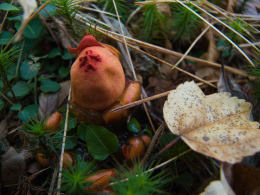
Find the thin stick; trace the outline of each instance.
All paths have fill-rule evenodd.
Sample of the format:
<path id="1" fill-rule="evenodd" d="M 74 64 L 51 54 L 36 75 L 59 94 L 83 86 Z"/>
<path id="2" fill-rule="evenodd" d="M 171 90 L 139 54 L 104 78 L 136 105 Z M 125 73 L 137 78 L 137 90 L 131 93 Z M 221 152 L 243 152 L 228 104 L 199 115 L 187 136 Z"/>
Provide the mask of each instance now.
<path id="1" fill-rule="evenodd" d="M 126 24 L 127 26 L 130 21 L 134 16 L 135 15 L 141 10 L 142 6 L 137 7 L 132 13 L 131 13 L 126 22 Z"/>
<path id="2" fill-rule="evenodd" d="M 184 155 L 189 152 L 193 150 L 189 149 L 176 156 L 158 165 L 144 172 L 146 173 L 147 172 L 151 172 L 164 166 L 170 163 L 175 160 L 176 160 Z"/>
<path id="3" fill-rule="evenodd" d="M 180 140 L 180 136 L 177 137 L 168 144 L 160 151 L 151 158 L 146 165 L 146 167 L 149 167 L 152 162 L 156 159 L 162 154 L 168 150 Z"/>
<path id="4" fill-rule="evenodd" d="M 0 91 L 0 95 L 10 104 L 11 104 L 12 106 L 16 104 L 11 100 L 3 93 Z"/>
<path id="5" fill-rule="evenodd" d="M 116 112 L 122 110 L 128 109 L 144 103 L 145 102 L 147 102 L 153 100 L 158 99 L 162 97 L 167 96 L 170 92 L 172 90 L 170 90 L 150 97 L 149 97 L 139 100 L 136 101 L 122 106 L 112 109 L 111 112 Z"/>
<path id="6" fill-rule="evenodd" d="M 58 170 L 57 166 L 54 170 L 52 178 L 50 187 L 49 188 L 48 195 L 52 195 L 55 183 L 58 171 Z"/>
<path id="7" fill-rule="evenodd" d="M 116 0 L 113 0 L 113 3 L 116 13 L 120 28 L 120 30 L 123 36 L 123 39 L 125 47 L 128 57 L 128 59 L 130 63 L 130 67 L 131 67 L 135 82 L 136 80 L 137 82 L 137 79 L 133 63 L 131 57 L 127 44 L 124 33 L 121 23 L 117 8 L 115 1 Z M 155 128 L 152 121 L 148 111 L 147 107 L 144 102 L 143 106 L 147 116 L 150 124 L 154 132 L 155 132 Z M 140 97 L 143 98 L 143 96 Z"/>
<path id="8" fill-rule="evenodd" d="M 57 186 L 57 195 L 60 195 L 61 181 L 63 165 L 63 158 L 65 147 L 66 142 L 66 138 L 68 126 L 69 111 L 69 109 L 70 111 L 69 106 L 70 108 L 69 103 L 67 103 L 65 124 L 64 127 L 64 131 L 62 145 L 61 153 L 60 157 L 59 166 L 59 170 Z M 70 85 L 68 100 L 68 102 L 70 102 L 71 96 L 71 87 Z"/>
<path id="9" fill-rule="evenodd" d="M 195 4 L 191 2 L 191 4 L 195 6 L 203 12 L 214 19 L 215 20 L 217 21 L 230 30 L 241 38 L 249 44 L 255 49 L 259 52 L 260 52 L 260 50 L 255 46 L 245 37 L 240 33 L 225 23 L 220 20 L 216 17 L 211 14 L 196 4 Z M 214 6 L 213 6 L 206 1 L 207 5 L 211 8 L 215 10 L 222 15 L 226 17 L 227 17 L 224 13 L 219 10 Z M 227 19 L 231 20 L 230 18 Z"/>
<path id="10" fill-rule="evenodd" d="M 238 46 L 243 47 L 248 47 L 252 45 L 250 44 L 241 44 Z M 254 45 L 260 45 L 260 42 L 254 42 L 256 43 L 251 43 Z"/>
<path id="11" fill-rule="evenodd" d="M 43 4 L 41 5 L 39 9 L 36 9 L 38 10 L 34 12 L 30 17 L 26 19 L 22 28 L 19 28 L 19 29 L 15 34 L 4 48 L 2 51 L 3 53 L 7 50 L 10 45 L 15 39 L 17 37 L 18 33 L 20 33 L 33 18 L 43 9 L 52 1 L 49 0 L 47 1 Z"/>
<path id="12" fill-rule="evenodd" d="M 252 66 L 255 67 L 255 65 L 252 61 L 246 54 L 242 49 L 223 33 L 217 28 L 214 26 L 208 21 L 199 14 L 189 7 L 184 3 L 181 1 L 177 0 L 159 1 L 159 0 L 155 2 L 157 3 L 168 2 L 170 3 L 175 2 L 177 2 L 191 12 L 198 17 L 203 21 L 209 25 L 224 38 L 239 51 Z M 214 16 L 210 14 L 205 10 L 200 7 L 196 4 L 191 1 L 188 2 L 190 3 L 202 11 L 214 18 L 215 18 Z M 146 3 L 154 2 L 155 1 L 150 1 Z"/>
<path id="13" fill-rule="evenodd" d="M 76 7 L 87 10 L 100 13 L 112 16 L 117 17 L 115 14 L 101 10 L 94 9 L 92 8 L 79 5 L 76 5 Z"/>
<path id="14" fill-rule="evenodd" d="M 129 40 L 129 41 L 133 41 L 135 42 L 131 44 L 134 44 L 144 48 L 153 49 L 157 51 L 172 55 L 179 57 L 182 57 L 183 55 L 184 54 L 174 51 L 155 45 L 145 42 L 138 40 L 137 39 L 125 36 L 125 38 Z M 185 59 L 193 61 L 198 63 L 201 65 L 207 65 L 212 67 L 221 68 L 221 65 L 215 62 L 194 57 L 186 55 Z M 238 69 L 225 65 L 225 70 L 226 70 L 234 74 L 235 74 L 251 79 L 249 80 L 254 80 L 256 76 L 252 76 Z M 111 38 L 115 40 L 119 40 L 112 36 L 108 34 L 110 34 L 115 35 L 119 37 L 123 37 L 123 36 L 117 33 L 106 30 L 100 27 L 96 27 L 95 29 L 100 32 Z M 91 25 L 87 23 L 87 21 L 79 15 L 76 14 L 76 17 L 74 17 L 86 25 L 90 26 L 91 28 Z M 131 47 L 129 44 L 128 45 Z"/>
<path id="15" fill-rule="evenodd" d="M 202 20 L 209 25 L 224 38 L 238 50 L 246 59 L 253 67 L 255 67 L 254 63 L 252 61 L 245 53 L 241 48 L 236 45 L 238 44 L 236 44 L 229 38 L 218 29 L 209 22 L 204 18 L 192 9 L 186 5 L 182 2 L 178 0 L 176 0 L 177 2 L 190 11 Z M 190 3 L 196 7 L 201 10 L 204 10 L 198 6 L 198 5 L 191 2 Z"/>
<path id="16" fill-rule="evenodd" d="M 4 16 L 3 20 L 0 26 L 0 33 L 1 33 L 5 22 L 8 14 L 10 12 L 8 11 L 7 10 Z M 9 3 L 12 5 L 13 4 L 13 0 Z"/>
<path id="17" fill-rule="evenodd" d="M 149 143 L 149 147 L 148 147 L 146 152 L 141 162 L 141 164 L 145 164 L 145 163 L 147 160 L 149 156 L 153 150 L 157 141 L 159 136 L 164 129 L 165 128 L 165 124 L 163 121 L 162 123 L 156 131 L 155 134 L 152 139 L 150 145 Z"/>
<path id="18" fill-rule="evenodd" d="M 208 30 L 210 27 L 211 26 L 206 26 L 208 27 L 204 29 L 200 34 L 193 42 L 181 58 L 172 68 L 172 70 L 179 65 L 182 61 L 188 54 L 195 45 L 201 38 Z"/>
<path id="19" fill-rule="evenodd" d="M 117 18 L 119 22 L 120 30 L 123 36 L 123 40 L 125 47 L 128 57 L 131 67 L 133 74 L 135 80 L 137 80 L 136 74 L 134 68 L 132 60 L 130 54 L 126 41 L 123 29 L 121 23 L 117 8 L 115 1 L 116 0 L 112 0 L 113 2 L 114 7 L 116 12 Z"/>
<path id="20" fill-rule="evenodd" d="M 144 172 L 144 173 L 148 173 L 160 168 L 167 165 L 168 164 L 174 161 L 183 156 L 187 153 L 191 151 L 191 149 L 189 149 L 172 158 L 152 168 L 145 171 Z M 111 186 L 112 186 L 118 183 L 127 182 L 128 180 L 128 178 L 124 178 L 126 179 L 123 179 L 117 182 L 112 182 L 108 185 Z M 140 175 L 136 175 L 137 178 Z"/>
<path id="21" fill-rule="evenodd" d="M 169 63 L 168 62 L 161 59 L 152 55 L 149 53 L 137 48 L 134 46 L 128 43 L 128 46 L 143 54 L 144 54 L 154 59 L 171 67 L 174 65 Z M 201 78 L 178 67 L 175 67 L 178 71 L 183 72 L 183 73 L 188 75 L 189 76 L 202 82 L 214 88 L 216 88 L 216 86 L 209 82 L 203 79 L 201 79 Z M 113 38 L 112 39 L 122 42 L 121 41 L 121 40 L 109 35 L 106 36 Z"/>

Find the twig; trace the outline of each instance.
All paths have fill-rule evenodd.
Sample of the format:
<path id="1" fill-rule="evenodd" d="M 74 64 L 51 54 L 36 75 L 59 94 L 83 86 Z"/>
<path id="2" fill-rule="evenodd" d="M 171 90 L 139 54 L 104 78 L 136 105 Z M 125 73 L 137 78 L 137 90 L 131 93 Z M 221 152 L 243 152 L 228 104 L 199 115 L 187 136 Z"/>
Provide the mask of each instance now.
<path id="1" fill-rule="evenodd" d="M 60 157 L 59 166 L 59 170 L 57 186 L 57 195 L 60 195 L 61 185 L 62 170 L 63 166 L 63 158 L 65 147 L 66 141 L 66 137 L 68 126 L 69 111 L 69 109 L 70 111 L 69 106 L 70 108 L 69 103 L 67 103 L 66 116 L 64 128 L 64 132 L 63 137 L 61 153 Z M 68 99 L 68 102 L 70 102 L 71 96 L 71 85 L 70 87 Z"/>
<path id="2" fill-rule="evenodd" d="M 5 52 L 13 41 L 14 41 L 17 36 L 26 26 L 38 13 L 48 5 L 51 1 L 49 0 L 47 1 L 43 4 L 42 4 L 40 8 L 35 11 L 30 17 L 26 19 L 24 23 L 24 27 L 19 29 L 15 34 L 4 48 L 2 51 L 3 52 Z"/>
<path id="3" fill-rule="evenodd" d="M 0 33 L 1 33 L 5 22 L 8 14 L 10 12 L 8 11 L 7 10 L 4 16 L 3 20 L 0 26 Z M 9 3 L 12 5 L 13 4 L 13 0 Z"/>
<path id="4" fill-rule="evenodd" d="M 134 46 L 128 43 L 128 46 L 143 54 L 144 54 L 160 62 L 172 67 L 174 65 L 172 64 L 171 64 L 159 58 L 154 56 L 149 53 L 137 48 Z M 175 67 L 178 71 L 183 72 L 183 73 L 188 75 L 193 78 L 198 80 L 212 87 L 216 88 L 216 86 L 209 82 L 203 79 L 201 79 L 201 78 L 178 67 Z M 120 41 L 121 41 L 121 40 L 114 37 L 110 35 L 106 35 L 109 37 L 115 40 Z"/>
<path id="5" fill-rule="evenodd" d="M 194 46 L 201 38 L 208 30 L 210 27 L 211 26 L 206 26 L 208 27 L 204 29 L 200 34 L 193 42 L 181 58 L 182 59 L 179 59 L 177 63 L 172 67 L 172 70 L 179 65 L 182 61 L 188 54 Z"/>
<path id="6" fill-rule="evenodd" d="M 118 19 L 121 33 L 123 36 L 123 40 L 127 54 L 128 55 L 128 59 L 130 63 L 133 74 L 135 80 L 137 80 L 136 74 L 134 68 L 130 53 L 127 45 L 123 29 L 121 23 L 117 8 L 115 1 L 116 0 L 112 0 L 113 2 L 114 7 L 116 12 L 117 18 Z"/>
<path id="7" fill-rule="evenodd" d="M 117 8 L 115 1 L 116 0 L 113 0 L 113 3 L 116 13 L 120 28 L 120 30 L 123 36 L 123 39 L 125 47 L 128 57 L 128 58 L 130 65 L 134 78 L 135 81 L 137 81 L 137 78 L 134 67 L 131 57 L 128 47 L 125 37 L 123 29 L 121 23 Z M 144 102 L 143 105 L 143 106 L 147 116 L 150 124 L 151 126 L 153 131 L 155 132 L 155 128 L 153 124 L 152 120 L 150 116 L 146 105 L 145 104 Z M 141 98 L 143 98 L 143 95 L 141 95 Z"/>
<path id="8" fill-rule="evenodd" d="M 100 13 L 112 16 L 117 17 L 115 14 L 101 10 L 94 9 L 92 8 L 79 5 L 77 5 L 75 6 L 81 9 L 87 10 Z"/>
<path id="9" fill-rule="evenodd" d="M 137 39 L 125 36 L 125 38 L 129 40 L 129 41 L 133 41 L 132 44 L 134 44 L 144 48 L 153 49 L 157 51 L 172 55 L 176 56 L 177 57 L 182 57 L 183 55 L 184 54 L 174 51 L 155 45 L 145 42 L 138 40 Z M 207 65 L 212 67 L 221 68 L 221 65 L 217 63 L 211 61 L 198 58 L 186 55 L 185 59 L 193 61 L 198 63 L 201 65 Z M 252 76 L 240 70 L 226 65 L 225 68 L 228 71 L 234 74 L 235 74 L 251 79 L 249 80 L 254 80 L 256 76 Z M 106 30 L 100 27 L 95 27 L 96 30 L 115 40 L 119 40 L 118 39 L 110 35 L 114 35 L 119 37 L 123 37 L 123 36 L 117 33 Z M 79 21 L 91 27 L 92 26 L 86 22 L 80 15 L 76 15 L 75 19 L 76 18 Z M 143 53 L 145 53 L 141 50 L 138 50 Z M 135 50 L 137 50 L 137 48 L 133 47 Z M 129 44 L 128 45 L 131 47 Z"/>
<path id="10" fill-rule="evenodd" d="M 176 160 L 187 153 L 193 150 L 189 149 L 176 156 L 158 165 L 144 172 L 146 173 L 147 172 L 151 172 L 164 166 L 170 163 L 175 160 Z"/>
<path id="11" fill-rule="evenodd" d="M 29 176 L 28 179 L 31 181 L 37 176 L 41 173 L 51 168 L 49 167 L 46 168 L 41 170 Z"/>
<path id="12" fill-rule="evenodd" d="M 128 109 L 144 103 L 145 102 L 147 102 L 153 100 L 158 99 L 162 97 L 167 96 L 170 92 L 172 90 L 170 90 L 150 97 L 149 97 L 139 100 L 136 101 L 122 106 L 112 109 L 111 112 L 116 112 L 122 110 Z"/>
<path id="13" fill-rule="evenodd" d="M 10 104 L 13 106 L 14 105 L 15 105 L 13 101 L 11 100 L 6 96 L 5 95 L 5 94 L 0 91 L 0 95 Z"/>
<path id="14" fill-rule="evenodd" d="M 153 150 L 157 141 L 159 136 L 164 129 L 165 127 L 165 123 L 163 122 L 156 131 L 154 136 L 153 137 L 149 146 L 141 162 L 141 164 L 145 164 L 145 163 L 147 160 L 149 156 Z"/>
<path id="15" fill-rule="evenodd" d="M 146 167 L 149 167 L 152 162 L 156 159 L 162 154 L 168 150 L 169 149 L 180 140 L 180 136 L 177 137 L 168 144 L 160 151 L 151 158 L 146 165 Z"/>
<path id="16" fill-rule="evenodd" d="M 138 7 L 131 13 L 126 22 L 126 24 L 127 26 L 130 21 L 134 16 L 135 15 L 139 12 L 142 7 L 143 6 L 140 6 Z"/>
<path id="17" fill-rule="evenodd" d="M 19 55 L 16 66 L 16 78 L 18 78 L 20 66 L 23 52 L 25 43 L 25 40 L 23 40 L 21 49 Z"/>
<path id="18" fill-rule="evenodd" d="M 205 10 L 203 9 L 199 6 L 193 3 L 191 3 L 203 12 L 214 19 L 215 20 L 217 21 L 230 30 L 241 38 L 249 44 L 255 49 L 259 52 L 260 52 L 260 50 L 255 46 L 245 37 L 240 33 L 225 23 L 220 20 L 216 17 L 209 13 Z M 226 17 L 230 20 L 232 20 L 226 16 L 223 12 L 219 10 L 214 6 L 206 1 L 206 4 L 211 8 L 215 10 L 222 15 Z"/>
<path id="19" fill-rule="evenodd" d="M 52 195 L 55 184 L 58 171 L 58 170 L 57 166 L 54 170 L 51 182 L 48 193 L 48 195 Z"/>
<path id="20" fill-rule="evenodd" d="M 245 47 L 250 47 L 251 45 L 252 44 L 248 44 L 244 43 L 246 44 L 242 44 L 238 45 L 242 48 Z M 251 43 L 254 45 L 260 45 L 260 42 L 254 42 L 256 43 Z"/>
<path id="21" fill-rule="evenodd" d="M 181 157 L 187 153 L 191 151 L 191 149 L 189 149 L 176 156 L 156 166 L 152 168 L 145 171 L 144 172 L 144 173 L 148 173 L 160 168 L 167 165 L 168 164 Z M 108 185 L 111 186 L 112 186 L 119 183 L 126 182 L 128 181 L 128 178 L 124 178 L 126 179 L 123 179 L 117 182 L 112 182 Z M 140 175 L 136 175 L 137 178 Z"/>
<path id="22" fill-rule="evenodd" d="M 182 2 L 178 0 L 176 0 L 177 2 L 190 11 L 198 17 L 203 21 L 209 25 L 224 38 L 238 50 L 246 59 L 253 67 L 255 67 L 254 63 L 252 61 L 245 53 L 241 48 L 236 45 L 238 44 L 236 44 L 229 38 L 223 33 L 204 18 L 192 9 L 186 5 Z M 197 5 L 198 4 L 192 3 L 191 1 L 189 2 L 197 8 L 203 11 L 204 10 Z"/>

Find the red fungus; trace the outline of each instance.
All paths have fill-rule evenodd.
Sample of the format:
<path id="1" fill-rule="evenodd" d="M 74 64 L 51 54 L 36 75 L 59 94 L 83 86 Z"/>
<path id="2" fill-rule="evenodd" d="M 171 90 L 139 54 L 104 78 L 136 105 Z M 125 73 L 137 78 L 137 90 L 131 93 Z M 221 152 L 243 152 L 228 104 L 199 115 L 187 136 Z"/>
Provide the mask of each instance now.
<path id="1" fill-rule="evenodd" d="M 73 48 L 69 47 L 68 48 L 71 53 L 78 54 L 76 61 L 72 65 L 70 73 L 71 77 L 72 97 L 72 102 L 76 105 L 86 109 L 101 110 L 105 110 L 119 99 L 123 92 L 125 87 L 125 77 L 124 72 L 118 57 L 115 52 L 115 50 L 100 43 L 91 35 L 86 35 L 80 42 L 77 48 Z"/>

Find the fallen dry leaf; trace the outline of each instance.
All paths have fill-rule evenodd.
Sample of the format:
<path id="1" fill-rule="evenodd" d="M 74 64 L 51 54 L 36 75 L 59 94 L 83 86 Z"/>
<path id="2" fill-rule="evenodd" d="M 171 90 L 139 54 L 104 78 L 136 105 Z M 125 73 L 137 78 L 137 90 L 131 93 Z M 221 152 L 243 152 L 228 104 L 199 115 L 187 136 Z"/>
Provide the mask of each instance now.
<path id="1" fill-rule="evenodd" d="M 22 151 L 18 153 L 13 147 L 10 147 L 7 152 L 2 155 L 1 162 L 1 176 L 3 184 L 6 185 L 17 184 L 20 177 L 22 176 L 26 166 L 26 160 L 32 157 L 32 153 L 31 153 L 26 150 L 22 150 Z"/>
<path id="2" fill-rule="evenodd" d="M 29 19 L 32 14 L 37 7 L 37 4 L 36 0 L 18 0 L 18 1 L 22 7 L 24 12 L 23 13 L 23 21 L 18 31 L 16 36 L 15 41 L 19 41 L 21 39 L 22 35 L 23 32 L 25 28 L 29 21 Z"/>
<path id="3" fill-rule="evenodd" d="M 186 82 L 178 86 L 176 90 L 171 91 L 166 102 L 165 102 L 163 110 L 165 120 L 172 133 L 180 135 L 184 142 L 190 146 L 194 150 L 205 155 L 215 158 L 221 161 L 227 162 L 232 164 L 241 161 L 246 156 L 252 155 L 260 150 L 260 136 L 259 123 L 249 121 L 251 109 L 251 104 L 242 99 L 238 99 L 237 97 L 230 97 L 230 94 L 223 92 L 205 96 L 201 89 L 193 82 Z"/>
<path id="4" fill-rule="evenodd" d="M 258 169 L 254 167 L 249 166 L 240 164 L 236 164 L 232 166 L 232 180 L 231 185 L 237 195 L 252 194 L 259 194 L 260 192 L 260 169 Z"/>
<path id="5" fill-rule="evenodd" d="M 60 107 L 67 97 L 69 93 L 70 81 L 65 81 L 61 83 L 60 82 L 61 88 L 58 92 L 50 94 L 41 93 L 39 97 L 39 115 L 43 120 L 58 109 Z"/>
<path id="6" fill-rule="evenodd" d="M 216 180 L 211 182 L 205 189 L 204 192 L 200 193 L 200 195 L 235 195 L 234 191 L 232 189 L 229 184 L 225 175 L 225 170 L 224 172 L 223 166 L 221 166 L 220 171 L 220 180 Z"/>

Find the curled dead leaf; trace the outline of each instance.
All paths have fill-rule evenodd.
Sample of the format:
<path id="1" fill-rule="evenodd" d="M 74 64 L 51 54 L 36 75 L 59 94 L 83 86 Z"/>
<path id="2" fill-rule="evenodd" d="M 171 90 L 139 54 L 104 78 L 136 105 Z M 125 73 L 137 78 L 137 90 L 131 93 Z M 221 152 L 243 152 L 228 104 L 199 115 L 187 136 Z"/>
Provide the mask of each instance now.
<path id="1" fill-rule="evenodd" d="M 223 166 L 221 166 L 220 173 L 220 180 L 216 180 L 211 182 L 200 195 L 235 195 L 234 191 L 233 191 L 228 182 L 225 174 L 225 170 L 224 170 Z"/>
<path id="2" fill-rule="evenodd" d="M 63 103 L 67 97 L 69 93 L 70 83 L 70 81 L 65 81 L 61 83 L 60 82 L 61 88 L 58 92 L 49 94 L 41 93 L 39 97 L 39 116 L 44 120 L 48 116 L 57 110 Z"/>
<path id="3" fill-rule="evenodd" d="M 232 164 L 241 161 L 246 156 L 252 155 L 260 150 L 260 137 L 259 122 L 252 122 L 249 120 L 251 109 L 251 104 L 242 99 L 238 99 L 237 97 L 230 97 L 230 94 L 225 92 L 217 93 L 205 96 L 201 89 L 193 82 L 186 82 L 178 86 L 176 90 L 171 91 L 166 102 L 165 102 L 163 110 L 165 120 L 172 133 L 180 135 L 184 142 L 190 146 L 193 150 L 221 161 L 227 162 Z"/>

